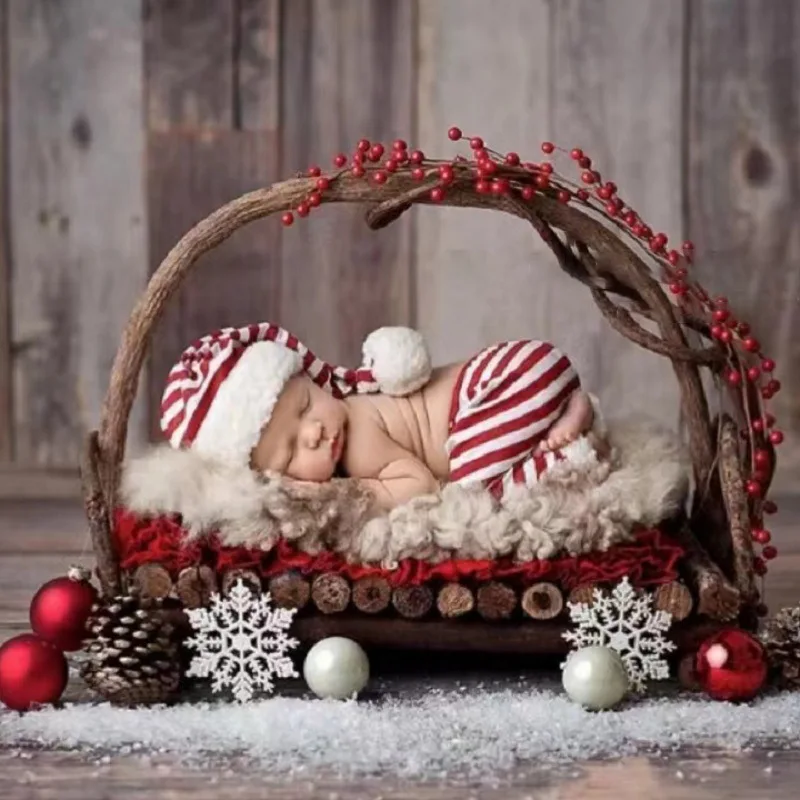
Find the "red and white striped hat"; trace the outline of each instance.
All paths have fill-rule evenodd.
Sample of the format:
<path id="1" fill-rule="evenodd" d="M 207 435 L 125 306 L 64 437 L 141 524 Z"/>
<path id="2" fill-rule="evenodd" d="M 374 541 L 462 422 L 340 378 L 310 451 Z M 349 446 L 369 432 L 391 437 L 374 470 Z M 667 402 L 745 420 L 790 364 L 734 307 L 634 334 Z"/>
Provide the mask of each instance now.
<path id="1" fill-rule="evenodd" d="M 319 359 L 295 337 L 279 326 L 265 322 L 240 328 L 225 328 L 200 338 L 187 348 L 169 373 L 161 404 L 161 428 L 174 448 L 188 448 L 238 466 L 248 466 L 251 454 L 287 381 L 301 371 L 339 399 L 354 393 L 383 393 L 402 396 L 421 388 L 429 379 L 431 370 L 430 357 L 423 338 L 417 331 L 402 327 L 383 327 L 370 334 L 363 344 L 363 365 L 355 370 L 330 365 Z"/>

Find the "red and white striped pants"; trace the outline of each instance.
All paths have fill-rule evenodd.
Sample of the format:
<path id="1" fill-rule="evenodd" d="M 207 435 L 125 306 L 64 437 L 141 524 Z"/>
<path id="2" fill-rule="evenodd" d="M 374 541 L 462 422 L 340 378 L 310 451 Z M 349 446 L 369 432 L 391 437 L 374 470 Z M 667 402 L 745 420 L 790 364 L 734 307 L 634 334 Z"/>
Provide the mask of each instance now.
<path id="1" fill-rule="evenodd" d="M 465 484 L 483 483 L 498 499 L 511 483 L 531 485 L 554 463 L 565 458 L 561 451 L 534 453 L 537 446 L 564 409 L 570 397 L 581 386 L 579 377 L 568 357 L 547 342 L 522 340 L 503 343 L 486 348 L 465 364 L 454 387 L 449 419 L 449 434 L 446 445 L 450 461 L 450 481 Z"/>

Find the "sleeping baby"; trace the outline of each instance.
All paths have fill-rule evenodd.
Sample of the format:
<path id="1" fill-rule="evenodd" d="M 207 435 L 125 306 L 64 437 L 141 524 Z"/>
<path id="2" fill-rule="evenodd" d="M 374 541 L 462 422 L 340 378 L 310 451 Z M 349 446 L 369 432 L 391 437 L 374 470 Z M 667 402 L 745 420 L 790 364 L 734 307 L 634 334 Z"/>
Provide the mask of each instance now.
<path id="1" fill-rule="evenodd" d="M 296 481 L 318 483 L 338 477 L 356 478 L 373 493 L 379 506 L 387 511 L 420 495 L 435 493 L 445 481 L 486 487 L 498 500 L 512 484 L 534 485 L 556 462 L 603 457 L 607 451 L 603 422 L 595 397 L 585 392 L 569 358 L 548 342 L 521 340 L 491 345 L 467 360 L 433 369 L 421 334 L 405 327 L 380 328 L 364 342 L 364 366 L 355 370 L 327 365 L 279 326 L 263 323 L 242 328 L 228 328 L 205 336 L 186 349 L 170 373 L 162 401 L 161 426 L 173 446 L 191 449 L 267 475 L 279 474 Z"/>

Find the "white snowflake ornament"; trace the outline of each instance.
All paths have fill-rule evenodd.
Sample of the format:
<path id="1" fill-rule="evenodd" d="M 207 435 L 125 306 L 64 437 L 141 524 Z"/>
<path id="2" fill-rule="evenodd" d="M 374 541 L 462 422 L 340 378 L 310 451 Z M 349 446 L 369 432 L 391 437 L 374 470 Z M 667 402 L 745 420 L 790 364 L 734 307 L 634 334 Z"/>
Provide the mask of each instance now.
<path id="1" fill-rule="evenodd" d="M 297 610 L 273 607 L 270 594 L 255 595 L 239 577 L 226 598 L 213 593 L 209 608 L 190 609 L 186 612 L 196 635 L 186 640 L 186 644 L 198 651 L 192 660 L 186 675 L 204 678 L 212 676 L 212 691 L 218 692 L 229 686 L 237 702 L 246 702 L 253 698 L 256 688 L 271 693 L 274 689 L 273 678 L 299 677 L 288 653 L 300 643 L 286 634 Z"/>
<path id="2" fill-rule="evenodd" d="M 669 677 L 669 666 L 663 654 L 675 650 L 675 644 L 664 637 L 672 623 L 672 616 L 664 610 L 653 610 L 651 597 L 646 593 L 637 593 L 626 576 L 614 588 L 610 595 L 595 588 L 593 604 L 567 603 L 571 619 L 577 628 L 565 632 L 562 637 L 578 648 L 594 646 L 606 646 L 618 652 L 627 671 L 631 688 L 638 692 L 643 692 L 648 679 L 661 680 Z"/>

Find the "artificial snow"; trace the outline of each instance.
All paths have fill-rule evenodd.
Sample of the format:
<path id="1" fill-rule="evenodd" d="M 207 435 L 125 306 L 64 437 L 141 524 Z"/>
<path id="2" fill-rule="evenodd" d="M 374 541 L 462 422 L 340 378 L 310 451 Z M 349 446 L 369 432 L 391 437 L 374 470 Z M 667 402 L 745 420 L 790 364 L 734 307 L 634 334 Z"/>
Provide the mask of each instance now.
<path id="1" fill-rule="evenodd" d="M 777 749 L 800 745 L 800 693 L 770 694 L 748 705 L 720 703 L 680 693 L 631 701 L 613 711 L 591 713 L 570 702 L 551 679 L 548 689 L 539 682 L 523 680 L 511 684 L 459 686 L 378 693 L 370 699 L 344 702 L 277 695 L 243 705 L 218 701 L 143 709 L 119 709 L 106 704 L 77 704 L 61 709 L 50 708 L 26 713 L 0 712 L 0 744 L 7 746 L 41 746 L 83 750 L 97 758 L 107 754 L 170 753 L 188 765 L 233 764 L 266 769 L 272 777 L 299 779 L 323 775 L 344 777 L 379 775 L 408 779 L 466 779 L 483 781 L 532 766 L 646 753 L 657 754 L 701 747 L 736 751 L 759 745 Z"/>

